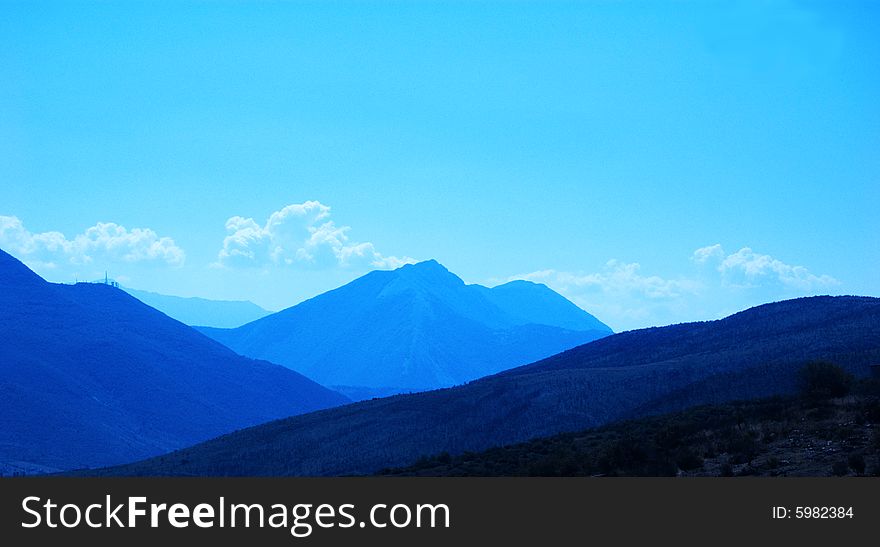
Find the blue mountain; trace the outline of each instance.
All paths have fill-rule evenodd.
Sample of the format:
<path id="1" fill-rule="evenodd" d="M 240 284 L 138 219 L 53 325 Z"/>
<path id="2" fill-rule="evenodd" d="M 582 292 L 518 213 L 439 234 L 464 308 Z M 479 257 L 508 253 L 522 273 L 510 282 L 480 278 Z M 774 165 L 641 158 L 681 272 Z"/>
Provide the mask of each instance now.
<path id="1" fill-rule="evenodd" d="M 239 356 L 226 347 L 141 302 L 117 288 L 102 284 L 59 285 L 48 283 L 10 255 L 0 250 L 0 473 L 46 471 L 113 464 L 162 453 L 241 428 L 274 419 L 343 404 L 348 399 L 284 367 Z"/>
<path id="2" fill-rule="evenodd" d="M 249 301 L 231 301 L 213 300 L 195 297 L 179 297 L 121 287 L 126 292 L 148 305 L 187 325 L 226 328 L 232 328 L 240 326 L 270 314 L 270 312 Z"/>
<path id="3" fill-rule="evenodd" d="M 524 281 L 515 281 L 492 289 L 477 285 L 468 285 L 433 259 L 390 271 L 374 271 L 344 286 L 235 329 L 199 329 L 243 355 L 269 360 L 286 366 L 356 398 L 411 390 L 417 391 L 454 385 L 534 361 L 612 333 L 610 328 L 545 286 Z"/>

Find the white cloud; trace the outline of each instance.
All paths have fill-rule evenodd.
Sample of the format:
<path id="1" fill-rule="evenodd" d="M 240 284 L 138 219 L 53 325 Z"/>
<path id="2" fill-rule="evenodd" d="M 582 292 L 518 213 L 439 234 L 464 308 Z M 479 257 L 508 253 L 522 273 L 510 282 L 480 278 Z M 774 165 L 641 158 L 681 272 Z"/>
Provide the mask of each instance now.
<path id="1" fill-rule="evenodd" d="M 252 218 L 232 217 L 226 221 L 227 235 L 219 252 L 217 266 L 260 266 L 269 265 L 323 268 L 336 266 L 351 267 L 395 268 L 416 261 L 409 257 L 384 256 L 369 242 L 358 243 L 350 240 L 348 232 L 352 229 L 348 226 L 338 226 L 330 218 L 330 207 L 316 201 L 307 201 L 300 204 L 291 204 L 271 214 L 263 227 Z"/>
<path id="2" fill-rule="evenodd" d="M 683 313 L 684 302 L 701 291 L 702 286 L 698 281 L 687 279 L 668 279 L 655 275 L 642 275 L 640 263 L 627 263 L 610 259 L 599 273 L 577 273 L 552 270 L 544 270 L 513 276 L 508 280 L 521 279 L 544 283 L 570 300 L 583 309 L 593 314 L 616 330 L 622 330 L 650 325 L 668 324 L 677 320 Z"/>
<path id="3" fill-rule="evenodd" d="M 722 246 L 719 244 L 712 245 L 700 248 L 694 251 L 691 259 L 700 264 L 703 264 L 715 259 L 724 257 L 724 252 Z"/>
<path id="4" fill-rule="evenodd" d="M 134 228 L 129 230 L 119 224 L 100 222 L 70 239 L 56 231 L 33 233 L 26 229 L 21 220 L 14 216 L 0 216 L 0 247 L 10 251 L 34 267 L 46 270 L 53 270 L 65 265 L 106 267 L 110 263 L 122 262 L 129 263 L 162 263 L 177 267 L 182 266 L 185 260 L 185 253 L 171 238 L 158 236 L 153 230 L 146 228 Z"/>
<path id="5" fill-rule="evenodd" d="M 838 285 L 839 281 L 828 275 L 815 275 L 803 266 L 787 264 L 769 255 L 757 253 L 747 246 L 732 254 L 726 254 L 720 244 L 716 244 L 696 250 L 693 255 L 693 260 L 702 264 L 713 262 L 717 264 L 717 271 L 722 275 L 722 282 L 730 286 L 742 288 L 753 288 L 777 283 L 786 288 L 799 291 L 809 291 Z"/>
<path id="6" fill-rule="evenodd" d="M 676 298 L 685 293 L 692 293 L 699 289 L 699 283 L 684 279 L 665 279 L 658 276 L 645 276 L 640 273 L 640 263 L 625 263 L 613 259 L 607 262 L 603 271 L 597 273 L 581 274 L 551 270 L 544 270 L 511 277 L 510 279 L 524 279 L 539 282 L 544 282 L 551 286 L 570 292 L 575 289 L 617 295 L 628 294 L 650 299 Z"/>
<path id="7" fill-rule="evenodd" d="M 680 277 L 672 278 L 644 274 L 639 263 L 610 260 L 600 271 L 591 273 L 558 271 L 550 269 L 512 276 L 509 280 L 522 279 L 544 283 L 616 330 L 718 318 L 765 302 L 819 293 L 840 283 L 830 275 L 814 275 L 806 267 L 787 264 L 771 256 L 757 253 L 747 246 L 732 254 L 726 253 L 720 243 L 696 249 L 691 256 L 691 268 Z"/>

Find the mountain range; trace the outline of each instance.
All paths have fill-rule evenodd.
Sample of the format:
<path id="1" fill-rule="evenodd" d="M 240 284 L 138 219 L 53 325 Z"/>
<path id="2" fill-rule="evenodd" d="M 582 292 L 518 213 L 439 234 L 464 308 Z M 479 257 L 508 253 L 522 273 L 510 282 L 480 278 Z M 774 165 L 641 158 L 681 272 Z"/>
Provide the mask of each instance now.
<path id="1" fill-rule="evenodd" d="M 120 287 L 126 292 L 146 304 L 187 325 L 226 328 L 234 328 L 263 317 L 272 313 L 249 301 L 233 301 L 213 300 L 195 297 L 180 297 L 133 289 L 126 287 Z"/>
<path id="2" fill-rule="evenodd" d="M 790 393 L 795 390 L 797 373 L 806 362 L 818 359 L 831 360 L 857 376 L 865 377 L 872 363 L 880 363 L 880 299 L 865 297 L 812 297 L 762 305 L 716 321 L 682 324 L 615 334 L 534 363 L 452 388 L 368 401 L 279 420 L 226 435 L 180 451 L 120 467 L 92 472 L 101 475 L 337 475 L 370 474 L 383 468 L 408 465 L 421 456 L 447 452 L 454 455 L 638 417 L 673 411 L 691 406 Z"/>
<path id="3" fill-rule="evenodd" d="M 544 285 L 518 280 L 492 288 L 468 284 L 432 259 L 390 271 L 374 271 L 346 285 L 235 329 L 200 328 L 204 333 L 242 354 L 282 364 L 326 385 L 360 399 L 377 394 L 431 389 L 459 384 L 515 366 L 525 364 L 613 333 L 609 327 Z"/>
<path id="4" fill-rule="evenodd" d="M 284 367 L 244 357 L 110 285 L 86 283 L 63 285 L 48 283 L 10 255 L 0 250 L 0 463 L 1 473 L 46 471 L 115 464 L 159 454 L 244 427 L 287 416 L 343 404 L 349 400 Z"/>

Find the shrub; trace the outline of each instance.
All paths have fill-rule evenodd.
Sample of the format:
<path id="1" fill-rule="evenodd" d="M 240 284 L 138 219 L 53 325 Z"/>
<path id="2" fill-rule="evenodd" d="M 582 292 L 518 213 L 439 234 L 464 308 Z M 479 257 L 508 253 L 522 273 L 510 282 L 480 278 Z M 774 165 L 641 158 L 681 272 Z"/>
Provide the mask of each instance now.
<path id="1" fill-rule="evenodd" d="M 685 448 L 678 451 L 675 462 L 677 467 L 685 471 L 689 471 L 701 468 L 704 464 L 703 458 L 693 450 L 689 448 Z"/>
<path id="2" fill-rule="evenodd" d="M 848 474 L 849 469 L 849 465 L 847 461 L 841 460 L 834 463 L 831 470 L 832 474 L 836 476 L 843 476 Z"/>
<path id="3" fill-rule="evenodd" d="M 643 476 L 659 477 L 668 476 L 676 476 L 678 472 L 678 468 L 675 463 L 671 459 L 663 458 L 654 462 L 649 462 L 640 469 L 638 475 Z"/>
<path id="4" fill-rule="evenodd" d="M 875 400 L 868 403 L 865 408 L 865 420 L 873 424 L 880 424 L 880 402 Z"/>
<path id="5" fill-rule="evenodd" d="M 864 457 L 860 454 L 851 454 L 848 459 L 848 467 L 854 471 L 855 473 L 860 475 L 865 472 L 866 464 Z"/>
<path id="6" fill-rule="evenodd" d="M 727 452 L 731 454 L 732 462 L 737 464 L 746 463 L 751 463 L 753 459 L 757 456 L 760 450 L 760 444 L 753 432 L 734 429 L 728 438 L 727 447 Z"/>
<path id="7" fill-rule="evenodd" d="M 854 382 L 854 377 L 838 365 L 825 361 L 813 361 L 806 364 L 799 372 L 798 383 L 802 394 L 811 399 L 820 399 L 832 397 L 841 397 L 847 395 L 850 391 Z"/>
<path id="8" fill-rule="evenodd" d="M 721 476 L 726 477 L 730 477 L 734 476 L 733 467 L 729 462 L 726 462 L 721 465 L 720 472 Z"/>

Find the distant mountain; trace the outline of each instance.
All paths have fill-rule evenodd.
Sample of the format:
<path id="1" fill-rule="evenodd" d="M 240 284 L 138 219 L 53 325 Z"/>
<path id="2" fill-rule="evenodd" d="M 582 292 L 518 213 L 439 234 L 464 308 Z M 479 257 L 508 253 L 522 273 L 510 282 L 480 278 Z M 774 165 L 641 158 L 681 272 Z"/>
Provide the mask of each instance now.
<path id="1" fill-rule="evenodd" d="M 270 314 L 270 312 L 249 301 L 220 301 L 194 297 L 182 297 L 172 296 L 122 287 L 123 290 L 144 303 L 187 325 L 223 328 L 235 328 Z"/>
<path id="2" fill-rule="evenodd" d="M 599 331 L 611 334 L 611 329 L 600 321 L 545 285 L 523 280 L 516 280 L 489 289 L 479 285 L 468 285 L 505 313 L 517 324 L 541 324 L 579 331 Z"/>
<path id="3" fill-rule="evenodd" d="M 837 363 L 859 377 L 866 377 L 871 363 L 880 363 L 880 299 L 863 297 L 813 297 L 759 306 L 718 321 L 676 325 L 615 334 L 535 363 L 454 388 L 373 400 L 273 422 L 224 436 L 172 454 L 100 472 L 111 475 L 340 475 L 373 473 L 382 468 L 409 465 L 420 456 L 447 452 L 454 455 L 565 432 L 577 431 L 625 419 L 673 411 L 699 404 L 711 404 L 794 392 L 796 372 L 809 360 L 826 359 Z"/>
<path id="4" fill-rule="evenodd" d="M 0 250 L 0 473 L 32 472 L 114 464 L 161 453 L 268 420 L 343 404 L 347 399 L 286 368 L 238 356 L 229 349 L 144 304 L 120 290 L 104 284 L 55 285 L 46 282 L 13 257 Z"/>
<path id="5" fill-rule="evenodd" d="M 236 329 L 199 329 L 203 332 L 244 355 L 280 363 L 325 384 L 356 396 L 451 386 L 533 361 L 612 333 L 607 326 L 545 286 L 523 281 L 513 282 L 491 289 L 477 285 L 468 285 L 434 260 L 387 271 L 374 271 L 346 285 Z"/>

